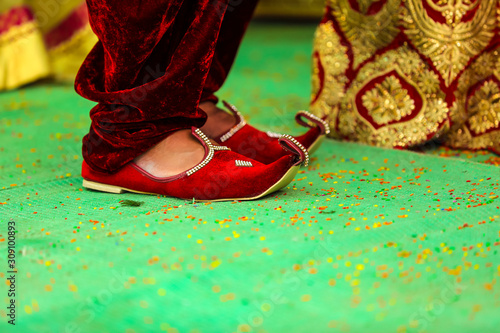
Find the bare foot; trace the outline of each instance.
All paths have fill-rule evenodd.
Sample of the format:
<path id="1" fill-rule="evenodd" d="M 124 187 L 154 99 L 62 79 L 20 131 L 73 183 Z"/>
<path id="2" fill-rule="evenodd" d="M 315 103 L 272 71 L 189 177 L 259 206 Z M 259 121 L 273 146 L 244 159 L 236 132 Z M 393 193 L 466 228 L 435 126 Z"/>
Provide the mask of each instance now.
<path id="1" fill-rule="evenodd" d="M 152 175 L 158 177 L 168 177 L 177 175 L 190 169 L 200 163 L 203 159 L 205 154 L 205 150 L 201 143 L 191 134 L 191 130 L 179 130 L 169 136 L 161 142 L 134 160 L 137 165 Z M 210 138 L 219 137 L 236 125 L 236 118 L 227 112 L 219 108 L 212 102 L 205 102 L 200 104 L 200 108 L 206 112 L 208 116 L 207 123 L 200 129 Z M 214 141 L 213 144 L 217 145 Z"/>
<path id="2" fill-rule="evenodd" d="M 208 118 L 205 124 L 201 129 L 209 138 L 215 138 L 219 137 L 227 132 L 236 125 L 237 121 L 235 117 L 231 114 L 219 108 L 212 102 L 202 102 L 199 106 L 202 110 L 206 112 L 208 116 Z"/>
<path id="3" fill-rule="evenodd" d="M 177 175 L 192 168 L 201 162 L 205 155 L 205 150 L 202 144 L 192 135 L 191 130 L 179 130 L 172 134 L 142 155 L 134 160 L 137 165 L 152 175 L 158 177 L 168 177 Z"/>

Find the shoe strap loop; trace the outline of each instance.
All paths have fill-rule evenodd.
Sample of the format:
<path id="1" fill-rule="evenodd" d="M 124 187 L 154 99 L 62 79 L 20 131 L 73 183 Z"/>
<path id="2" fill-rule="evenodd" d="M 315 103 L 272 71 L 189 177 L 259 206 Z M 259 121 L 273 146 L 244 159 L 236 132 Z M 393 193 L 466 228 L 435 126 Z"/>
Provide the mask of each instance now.
<path id="1" fill-rule="evenodd" d="M 305 127 L 313 128 L 314 126 L 318 126 L 321 130 L 321 134 L 326 134 L 326 135 L 330 134 L 330 128 L 328 123 L 324 120 L 314 115 L 307 111 L 302 110 L 298 112 L 295 117 L 297 123 Z"/>

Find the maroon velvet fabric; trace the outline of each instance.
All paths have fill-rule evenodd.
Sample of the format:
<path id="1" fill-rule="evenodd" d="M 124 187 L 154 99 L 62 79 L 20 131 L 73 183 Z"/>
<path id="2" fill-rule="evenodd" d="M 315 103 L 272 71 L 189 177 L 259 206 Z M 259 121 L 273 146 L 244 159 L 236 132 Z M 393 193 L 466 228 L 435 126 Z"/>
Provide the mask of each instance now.
<path id="1" fill-rule="evenodd" d="M 258 0 L 230 0 L 221 28 L 211 68 L 203 90 L 201 101 L 212 101 L 216 103 L 218 100 L 214 93 L 220 89 L 228 74 L 236 56 L 240 44 L 249 23 L 255 10 Z"/>
<path id="2" fill-rule="evenodd" d="M 93 169 L 105 172 L 114 172 L 165 138 L 170 133 L 177 130 L 203 126 L 207 115 L 198 107 L 200 100 L 216 100 L 213 94 L 221 87 L 234 60 L 238 46 L 258 0 L 231 1 L 227 0 L 170 0 L 152 1 L 130 0 L 87 0 L 91 25 L 99 40 L 83 64 L 77 77 L 75 85 L 76 91 L 84 97 L 99 103 L 90 113 L 92 122 L 89 134 L 83 139 L 83 158 Z"/>

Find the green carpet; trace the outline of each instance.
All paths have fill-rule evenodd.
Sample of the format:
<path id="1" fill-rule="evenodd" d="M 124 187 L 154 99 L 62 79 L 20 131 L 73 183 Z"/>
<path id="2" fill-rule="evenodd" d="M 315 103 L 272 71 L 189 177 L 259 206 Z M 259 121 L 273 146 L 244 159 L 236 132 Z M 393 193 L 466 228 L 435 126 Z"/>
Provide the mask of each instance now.
<path id="1" fill-rule="evenodd" d="M 327 141 L 287 189 L 255 202 L 197 203 L 169 198 L 130 194 L 116 195 L 91 192 L 81 188 L 81 139 L 89 127 L 88 111 L 94 105 L 74 94 L 72 87 L 51 84 L 0 94 L 0 254 L 7 258 L 8 221 L 16 221 L 16 326 L 8 325 L 9 283 L 1 284 L 0 332 L 181 332 L 299 332 L 498 332 L 500 321 L 500 247 L 499 170 L 492 154 L 433 149 L 427 154 L 381 149 L 350 143 Z M 264 129 L 297 134 L 301 130 L 292 123 L 295 110 L 308 107 L 310 54 L 314 26 L 252 25 L 230 78 L 220 95 L 238 106 L 251 123 Z M 4 281 L 10 276 L 6 260 L 1 260 L 0 275 Z M 139 207 L 123 206 L 119 201 L 127 199 L 143 202 Z"/>

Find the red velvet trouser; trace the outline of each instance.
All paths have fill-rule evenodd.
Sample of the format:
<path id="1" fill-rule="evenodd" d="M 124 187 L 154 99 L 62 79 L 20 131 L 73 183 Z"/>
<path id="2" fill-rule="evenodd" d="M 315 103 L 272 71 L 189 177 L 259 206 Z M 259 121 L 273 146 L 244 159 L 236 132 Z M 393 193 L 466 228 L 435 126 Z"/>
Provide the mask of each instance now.
<path id="1" fill-rule="evenodd" d="M 86 98 L 99 103 L 90 113 L 92 122 L 89 134 L 83 138 L 83 157 L 92 168 L 106 172 L 115 171 L 165 138 L 171 132 L 193 126 L 202 127 L 207 116 L 198 106 L 200 101 L 217 100 L 213 94 L 221 87 L 233 62 L 240 43 L 258 0 L 157 0 L 153 1 L 131 0 L 87 0 L 91 25 L 99 40 L 83 64 L 77 77 L 75 87 L 78 93 Z"/>

